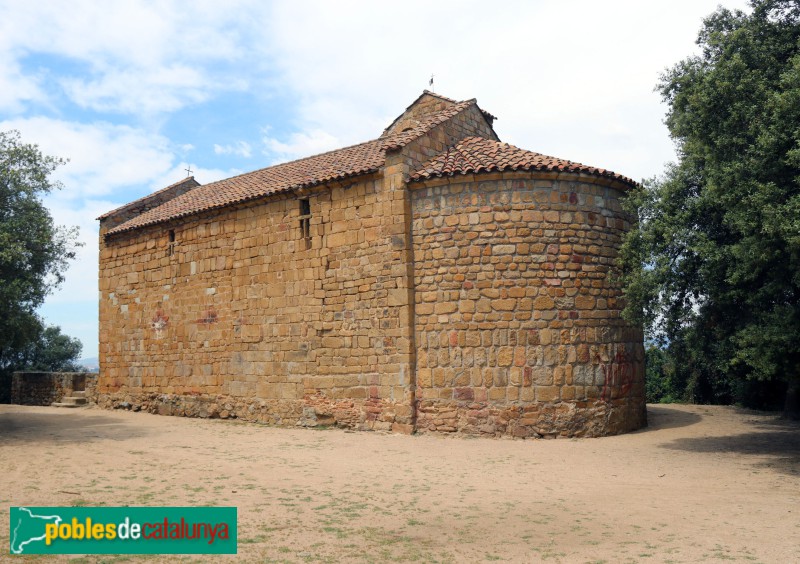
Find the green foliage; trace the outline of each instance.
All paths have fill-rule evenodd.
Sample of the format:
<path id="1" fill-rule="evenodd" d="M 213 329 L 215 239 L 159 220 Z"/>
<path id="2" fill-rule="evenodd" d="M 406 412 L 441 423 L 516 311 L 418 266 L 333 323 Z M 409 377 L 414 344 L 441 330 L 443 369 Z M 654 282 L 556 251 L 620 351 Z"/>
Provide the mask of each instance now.
<path id="1" fill-rule="evenodd" d="M 666 351 L 651 344 L 645 349 L 646 371 L 645 375 L 646 389 L 646 402 L 651 403 L 674 403 L 682 400 L 682 389 L 673 382 L 674 368 Z"/>
<path id="2" fill-rule="evenodd" d="M 650 337 L 663 347 L 674 368 L 673 385 L 681 387 L 685 399 L 704 402 L 734 402 L 744 379 L 799 381 L 800 377 L 800 3 L 787 0 L 753 0 L 751 15 L 721 8 L 705 20 L 698 39 L 702 54 L 683 60 L 663 75 L 658 88 L 669 107 L 666 123 L 678 149 L 679 163 L 669 165 L 661 177 L 647 181 L 627 199 L 626 206 L 639 217 L 639 228 L 628 235 L 622 251 L 623 282 L 628 300 L 625 315 L 631 321 L 644 323 Z"/>
<path id="3" fill-rule="evenodd" d="M 18 131 L 0 132 L 0 343 L 4 343 L 16 329 L 15 318 L 18 313 L 30 313 L 43 302 L 46 295 L 63 280 L 63 272 L 74 255 L 73 249 L 77 231 L 55 226 L 47 209 L 43 206 L 40 197 L 61 186 L 49 178 L 56 167 L 64 163 L 61 159 L 42 155 L 37 146 L 22 143 Z M 29 320 L 24 318 L 21 322 L 24 327 Z"/>
<path id="4" fill-rule="evenodd" d="M 38 339 L 28 344 L 21 354 L 20 364 L 27 370 L 40 371 L 78 371 L 83 369 L 78 363 L 82 350 L 82 343 L 77 339 L 62 334 L 60 328 L 56 326 L 47 326 L 42 328 Z"/>
<path id="5" fill-rule="evenodd" d="M 61 334 L 58 328 L 44 327 L 36 311 L 49 293 L 61 283 L 69 260 L 75 257 L 77 230 L 55 226 L 51 217 L 40 197 L 61 186 L 49 178 L 56 167 L 64 163 L 61 159 L 43 155 L 37 146 L 21 143 L 19 131 L 0 132 L 0 373 L 39 366 L 49 369 L 67 369 L 80 353 L 79 343 Z"/>
<path id="6" fill-rule="evenodd" d="M 5 355 L 6 369 L 11 372 L 19 370 L 42 371 L 78 371 L 82 369 L 77 363 L 82 350 L 82 345 L 79 340 L 63 334 L 58 326 L 45 326 L 37 319 L 38 326 L 35 332 L 35 336 L 24 345 Z"/>

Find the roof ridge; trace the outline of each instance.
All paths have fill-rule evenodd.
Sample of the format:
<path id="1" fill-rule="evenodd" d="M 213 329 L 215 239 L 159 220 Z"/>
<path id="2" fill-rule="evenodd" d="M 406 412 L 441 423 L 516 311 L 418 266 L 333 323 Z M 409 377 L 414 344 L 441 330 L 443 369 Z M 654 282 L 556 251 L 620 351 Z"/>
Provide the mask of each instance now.
<path id="1" fill-rule="evenodd" d="M 449 98 L 428 90 L 424 89 L 422 93 L 410 104 L 406 107 L 404 111 L 400 114 L 385 128 L 379 138 L 387 138 L 389 134 L 387 133 L 406 113 L 408 111 L 425 95 L 430 95 L 454 105 L 462 103 L 464 101 L 459 101 Z M 449 108 L 445 108 L 442 110 L 437 111 L 443 111 Z"/>
<path id="2" fill-rule="evenodd" d="M 447 101 L 455 103 L 460 103 L 460 101 L 447 97 L 430 90 L 424 88 L 422 96 L 423 95 L 427 94 L 441 99 Z M 417 101 L 419 98 L 418 96 Z"/>
<path id="3" fill-rule="evenodd" d="M 337 152 L 355 148 L 364 145 L 380 141 L 380 139 L 375 139 L 327 151 L 313 155 L 264 167 L 214 181 L 208 183 L 204 185 L 198 183 L 198 187 L 212 186 L 219 183 L 237 179 L 247 176 L 293 163 L 300 162 Z M 96 219 L 103 219 L 116 212 L 133 204 L 174 187 L 184 182 L 189 178 L 194 179 L 192 175 L 191 177 L 175 183 L 167 187 L 151 193 L 106 213 Z"/>
<path id="4" fill-rule="evenodd" d="M 326 151 L 305 157 L 275 164 L 250 171 L 241 173 L 230 177 L 211 182 L 202 186 L 209 186 L 221 182 L 228 181 L 271 169 L 274 169 L 282 166 L 305 161 L 338 152 L 347 150 L 381 141 L 381 139 L 373 139 L 370 140 L 343 147 Z"/>
<path id="5" fill-rule="evenodd" d="M 384 142 L 383 149 L 386 151 L 399 149 L 422 136 L 435 127 L 464 111 L 473 105 L 477 106 L 477 100 L 474 98 L 459 102 L 452 106 L 438 111 L 419 121 L 417 125 L 407 131 L 397 132 L 383 138 L 378 138 Z"/>

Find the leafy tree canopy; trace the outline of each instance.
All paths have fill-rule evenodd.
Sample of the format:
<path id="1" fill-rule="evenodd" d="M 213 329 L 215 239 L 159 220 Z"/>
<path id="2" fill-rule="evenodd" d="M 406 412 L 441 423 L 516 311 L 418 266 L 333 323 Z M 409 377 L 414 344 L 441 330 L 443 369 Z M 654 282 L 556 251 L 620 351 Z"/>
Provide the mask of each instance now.
<path id="1" fill-rule="evenodd" d="M 52 172 L 65 161 L 59 158 L 43 155 L 36 145 L 22 143 L 18 131 L 0 132 L 0 372 L 27 367 L 18 365 L 19 359 L 31 354 L 30 348 L 50 343 L 58 347 L 74 348 L 75 342 L 62 335 L 58 328 L 45 328 L 35 311 L 49 293 L 61 283 L 69 260 L 75 257 L 77 230 L 55 226 L 47 208 L 43 205 L 41 197 L 61 185 L 50 178 Z M 38 353 L 34 357 L 41 359 L 42 355 Z"/>
<path id="2" fill-rule="evenodd" d="M 83 369 L 78 363 L 82 349 L 82 343 L 77 339 L 62 334 L 60 328 L 56 326 L 47 326 L 40 324 L 35 338 L 22 347 L 16 350 L 13 356 L 9 355 L 6 359 L 15 370 L 44 371 L 52 372 L 65 371 L 79 371 Z"/>
<path id="3" fill-rule="evenodd" d="M 644 323 L 651 337 L 660 340 L 672 357 L 673 379 L 679 371 L 690 399 L 705 401 L 729 401 L 732 387 L 743 379 L 785 379 L 793 387 L 800 377 L 800 4 L 795 0 L 752 0 L 750 14 L 720 8 L 705 20 L 697 41 L 702 53 L 681 61 L 662 76 L 658 89 L 669 107 L 666 123 L 678 150 L 678 162 L 631 194 L 626 205 L 639 216 L 639 228 L 629 234 L 622 251 L 623 280 L 628 300 L 626 318 Z"/>

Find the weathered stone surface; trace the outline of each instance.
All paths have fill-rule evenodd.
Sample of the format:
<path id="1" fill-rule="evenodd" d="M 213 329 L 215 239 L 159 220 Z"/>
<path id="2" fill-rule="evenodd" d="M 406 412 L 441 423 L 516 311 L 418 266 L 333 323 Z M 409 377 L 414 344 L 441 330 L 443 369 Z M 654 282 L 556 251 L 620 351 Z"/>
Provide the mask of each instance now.
<path id="1" fill-rule="evenodd" d="M 516 174 L 482 181 L 447 179 L 427 182 L 424 187 L 411 186 L 416 295 L 434 301 L 438 310 L 452 312 L 444 319 L 417 304 L 415 323 L 419 370 L 439 370 L 439 379 L 418 378 L 417 397 L 421 400 L 416 422 L 420 432 L 441 431 L 440 412 L 449 413 L 449 425 L 460 432 L 520 437 L 593 436 L 625 432 L 645 425 L 642 334 L 622 321 L 617 301 L 621 291 L 608 277 L 623 234 L 616 220 L 626 218 L 617 201 L 622 194 L 614 187 L 577 179 L 567 182 L 530 175 Z M 448 394 L 449 387 L 466 364 L 483 370 L 487 377 L 471 382 L 476 406 L 469 406 L 459 387 Z M 442 219 L 456 214 L 481 217 L 479 222 L 458 222 L 450 230 Z M 609 219 L 602 230 L 595 229 L 596 221 L 584 221 L 592 215 Z M 463 339 L 439 338 L 451 332 L 455 326 Z M 459 250 L 457 262 L 446 262 L 451 249 Z M 489 253 L 472 252 L 478 240 Z"/>
<path id="2" fill-rule="evenodd" d="M 476 106 L 441 124 L 397 151 L 389 152 L 380 171 L 287 194 L 265 198 L 105 238 L 104 234 L 119 222 L 112 214 L 101 222 L 100 267 L 100 377 L 97 387 L 99 405 L 180 416 L 234 418 L 280 425 L 333 425 L 357 429 L 451 432 L 514 437 L 593 436 L 633 430 L 645 424 L 642 333 L 620 319 L 619 290 L 609 277 L 627 220 L 619 205 L 621 185 L 614 180 L 584 175 L 538 171 L 465 175 L 406 184 L 409 173 L 465 136 L 495 136 Z M 442 102 L 424 98 L 391 127 L 415 122 Z M 298 196 L 308 203 L 311 214 L 302 214 Z"/>
<path id="3" fill-rule="evenodd" d="M 95 392 L 98 374 L 87 372 L 14 372 L 11 379 L 10 404 L 48 406 L 62 401 L 65 396 L 69 396 L 74 392 L 83 392 L 86 399 L 90 402 L 94 402 L 96 398 Z"/>

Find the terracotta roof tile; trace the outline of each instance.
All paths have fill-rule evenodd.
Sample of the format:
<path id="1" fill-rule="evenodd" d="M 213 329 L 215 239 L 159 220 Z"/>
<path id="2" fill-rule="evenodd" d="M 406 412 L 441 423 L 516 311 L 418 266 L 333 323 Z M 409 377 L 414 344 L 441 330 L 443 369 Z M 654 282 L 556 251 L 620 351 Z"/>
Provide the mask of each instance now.
<path id="1" fill-rule="evenodd" d="M 383 165 L 385 158 L 383 147 L 384 140 L 375 140 L 263 169 L 203 185 L 140 215 L 108 231 L 108 235 L 118 233 L 183 217 L 201 212 L 247 201 L 282 192 L 376 171 Z"/>
<path id="2" fill-rule="evenodd" d="M 474 99 L 455 104 L 422 120 L 411 129 L 352 146 L 274 166 L 200 186 L 136 217 L 108 231 L 107 235 L 128 231 L 198 213 L 256 199 L 274 194 L 376 171 L 384 164 L 386 151 L 397 150 L 423 135 L 432 128 L 442 123 L 476 103 Z"/>
<path id="3" fill-rule="evenodd" d="M 143 204 L 166 192 L 179 187 L 185 184 L 192 184 L 199 187 L 199 183 L 195 180 L 194 176 L 189 176 L 171 185 L 156 191 L 103 214 L 96 219 L 101 220 L 116 214 L 119 212 L 135 207 L 140 204 Z"/>
<path id="4" fill-rule="evenodd" d="M 575 162 L 521 149 L 512 145 L 493 140 L 477 137 L 468 137 L 428 162 L 410 176 L 411 181 L 468 173 L 535 170 L 555 172 L 566 172 L 581 173 L 610 178 L 623 182 L 632 186 L 637 184 L 629 178 L 604 169 L 589 166 Z"/>
<path id="5" fill-rule="evenodd" d="M 107 235 L 128 231 L 155 224 L 276 194 L 377 171 L 385 164 L 386 152 L 399 149 L 459 113 L 477 103 L 474 99 L 457 103 L 423 119 L 412 128 L 363 143 L 259 170 L 197 187 L 135 217 L 108 231 Z M 537 170 L 579 172 L 612 178 L 634 185 L 632 180 L 609 171 L 520 149 L 501 142 L 472 136 L 430 161 L 411 176 L 411 181 L 443 176 L 485 171 L 524 170 Z M 136 201 L 145 200 L 187 181 L 183 181 Z M 132 202 L 100 217 L 104 219 L 119 210 L 131 207 Z"/>
<path id="6" fill-rule="evenodd" d="M 390 150 L 399 149 L 415 139 L 423 135 L 432 128 L 446 121 L 452 117 L 463 111 L 476 103 L 475 99 L 456 103 L 456 104 L 429 116 L 419 121 L 414 127 L 404 131 L 392 134 L 381 138 L 384 142 L 384 150 Z"/>

